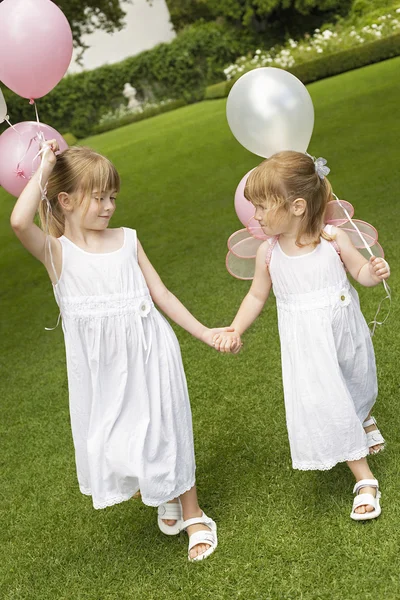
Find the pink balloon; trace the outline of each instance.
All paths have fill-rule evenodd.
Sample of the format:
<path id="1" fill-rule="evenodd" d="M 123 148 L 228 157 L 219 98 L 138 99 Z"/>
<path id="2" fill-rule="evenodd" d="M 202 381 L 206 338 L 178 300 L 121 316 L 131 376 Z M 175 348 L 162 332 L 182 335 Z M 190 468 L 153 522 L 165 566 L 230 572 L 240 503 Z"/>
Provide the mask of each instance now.
<path id="1" fill-rule="evenodd" d="M 65 150 L 68 146 L 63 137 L 54 129 L 46 124 L 30 121 L 16 124 L 13 128 L 9 128 L 0 135 L 0 179 L 2 187 L 11 194 L 17 197 L 19 196 L 29 180 L 38 168 L 41 160 L 37 155 L 40 149 L 40 130 L 46 140 L 57 139 L 61 151 Z"/>
<path id="2" fill-rule="evenodd" d="M 236 190 L 234 204 L 236 213 L 238 217 L 242 224 L 246 227 L 248 223 L 255 213 L 255 209 L 251 202 L 246 199 L 244 195 L 244 190 L 247 179 L 249 175 L 253 169 L 245 174 L 241 180 Z"/>
<path id="3" fill-rule="evenodd" d="M 33 99 L 42 97 L 55 87 L 62 78 L 67 70 L 71 60 L 73 46 L 71 29 L 65 16 L 57 6 L 49 0 L 3 0 L 0 5 L 0 80 L 13 91 L 23 97 Z"/>

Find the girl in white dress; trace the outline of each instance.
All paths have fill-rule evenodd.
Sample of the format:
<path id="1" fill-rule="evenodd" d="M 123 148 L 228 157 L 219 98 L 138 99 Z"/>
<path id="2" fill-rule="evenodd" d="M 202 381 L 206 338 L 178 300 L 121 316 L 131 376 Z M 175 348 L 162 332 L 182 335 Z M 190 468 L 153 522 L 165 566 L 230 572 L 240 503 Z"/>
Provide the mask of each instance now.
<path id="1" fill-rule="evenodd" d="M 158 508 L 158 525 L 165 534 L 173 535 L 184 529 L 189 533 L 189 560 L 201 560 L 213 552 L 217 545 L 216 523 L 202 512 L 197 501 L 191 413 L 185 376 L 177 339 L 166 319 L 155 309 L 154 302 L 172 319 L 194 336 L 211 346 L 213 336 L 218 330 L 210 330 L 198 322 L 165 286 L 147 258 L 134 230 L 127 228 L 108 229 L 115 208 L 115 198 L 120 186 L 118 173 L 107 159 L 88 148 L 70 148 L 56 157 L 57 145 L 54 140 L 45 144 L 41 167 L 28 183 L 18 200 L 11 216 L 11 225 L 23 245 L 47 268 L 60 309 L 66 349 L 71 422 L 79 486 L 82 493 L 92 496 L 94 508 L 104 508 L 131 498 L 140 491 L 144 503 Z M 49 230 L 49 236 L 33 222 L 38 208 L 44 230 Z M 50 209 L 41 199 L 41 189 L 46 185 Z"/>
<path id="2" fill-rule="evenodd" d="M 389 277 L 389 267 L 383 259 L 373 257 L 369 262 L 357 251 L 344 231 L 329 225 L 324 227 L 324 218 L 327 202 L 333 199 L 330 185 L 311 156 L 288 150 L 275 155 L 258 166 L 248 177 L 244 195 L 255 207 L 255 218 L 269 238 L 260 245 L 257 254 L 254 280 L 232 324 L 236 332 L 224 332 L 215 337 L 214 344 L 218 351 L 238 351 L 238 338 L 260 314 L 272 287 L 277 302 L 286 416 L 293 467 L 302 470 L 329 470 L 337 463 L 346 461 L 356 479 L 351 517 L 357 521 L 374 518 L 380 515 L 379 486 L 368 465 L 366 455 L 382 450 L 384 441 L 370 413 L 377 396 L 375 359 L 369 329 L 361 312 L 357 292 L 349 283 L 345 268 L 360 285 L 374 286 Z"/>

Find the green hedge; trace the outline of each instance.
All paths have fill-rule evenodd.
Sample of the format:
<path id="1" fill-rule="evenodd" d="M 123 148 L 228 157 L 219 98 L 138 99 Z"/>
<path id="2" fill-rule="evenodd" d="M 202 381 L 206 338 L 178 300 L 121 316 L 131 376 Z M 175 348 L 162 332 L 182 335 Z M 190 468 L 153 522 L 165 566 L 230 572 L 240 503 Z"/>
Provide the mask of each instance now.
<path id="1" fill-rule="evenodd" d="M 305 84 L 344 72 L 378 62 L 393 57 L 400 55 L 400 34 L 398 33 L 383 39 L 373 41 L 360 46 L 345 50 L 302 63 L 286 69 L 298 78 Z M 243 73 L 239 76 L 229 81 L 223 81 L 217 84 L 207 87 L 205 93 L 205 98 L 210 99 L 226 97 L 229 93 L 234 84 L 240 77 Z"/>
<path id="2" fill-rule="evenodd" d="M 37 104 L 41 120 L 60 131 L 68 131 L 81 138 L 91 133 L 100 120 L 101 116 L 127 102 L 122 93 L 125 82 L 130 82 L 137 90 L 137 98 L 154 102 L 169 99 L 183 99 L 187 102 L 194 102 L 203 99 L 206 85 L 222 80 L 224 66 L 235 59 L 244 50 L 236 39 L 232 31 L 214 23 L 202 23 L 187 28 L 176 37 L 172 42 L 160 44 L 154 48 L 115 64 L 107 65 L 91 71 L 67 76 L 46 96 L 38 100 Z M 28 101 L 17 96 L 5 87 L 4 93 L 12 123 L 34 119 L 34 112 Z"/>
<path id="3" fill-rule="evenodd" d="M 394 35 L 386 38 L 373 41 L 351 49 L 344 50 L 340 52 L 297 65 L 288 70 L 297 77 L 304 83 L 308 83 L 354 69 L 378 62 L 396 56 L 400 55 L 400 33 Z"/>

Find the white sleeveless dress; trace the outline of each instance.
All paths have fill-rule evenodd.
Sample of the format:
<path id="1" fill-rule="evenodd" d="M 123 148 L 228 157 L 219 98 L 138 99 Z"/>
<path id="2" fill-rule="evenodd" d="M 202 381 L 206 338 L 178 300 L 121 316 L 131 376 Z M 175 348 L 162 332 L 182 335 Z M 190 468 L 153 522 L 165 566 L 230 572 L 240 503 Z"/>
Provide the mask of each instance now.
<path id="1" fill-rule="evenodd" d="M 137 260 L 137 246 L 136 231 L 124 227 L 124 244 L 118 251 L 100 254 L 86 252 L 64 236 L 59 237 L 62 248 L 62 272 L 54 290 L 61 312 L 66 351 L 71 422 L 79 487 L 83 494 L 92 496 L 94 507 L 98 509 L 127 500 L 140 489 L 143 502 L 151 506 L 157 506 L 188 491 L 195 484 L 195 467 L 191 412 L 185 376 L 178 341 L 168 322 L 155 308 Z"/>
<path id="2" fill-rule="evenodd" d="M 286 256 L 277 240 L 270 256 L 269 269 L 277 304 L 286 417 L 293 467 L 302 470 L 328 470 L 339 462 L 359 459 L 369 454 L 366 435 L 362 423 L 374 404 L 377 394 L 377 382 L 374 352 L 368 326 L 361 312 L 357 292 L 349 283 L 343 264 L 332 244 L 322 238 L 320 244 L 310 253 L 294 257 Z"/>

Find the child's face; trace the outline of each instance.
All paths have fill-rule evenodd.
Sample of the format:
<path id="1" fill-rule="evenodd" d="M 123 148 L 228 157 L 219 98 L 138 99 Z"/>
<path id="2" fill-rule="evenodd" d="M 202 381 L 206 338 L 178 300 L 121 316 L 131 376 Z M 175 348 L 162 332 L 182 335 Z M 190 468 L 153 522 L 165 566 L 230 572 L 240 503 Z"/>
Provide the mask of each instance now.
<path id="1" fill-rule="evenodd" d="M 91 195 L 90 200 L 89 207 L 85 215 L 84 212 L 83 205 L 77 207 L 77 211 L 80 215 L 81 220 L 83 227 L 87 229 L 102 230 L 108 227 L 110 220 L 116 209 L 116 204 L 115 206 L 117 192 L 114 190 L 110 190 L 101 192 L 94 190 Z"/>
<path id="2" fill-rule="evenodd" d="M 290 216 L 284 208 L 277 208 L 270 205 L 264 204 L 255 206 L 255 212 L 254 219 L 259 222 L 260 225 L 266 235 L 278 235 L 284 232 L 290 220 Z"/>

